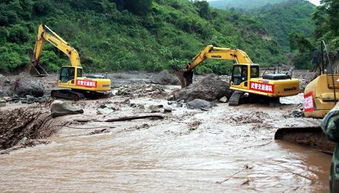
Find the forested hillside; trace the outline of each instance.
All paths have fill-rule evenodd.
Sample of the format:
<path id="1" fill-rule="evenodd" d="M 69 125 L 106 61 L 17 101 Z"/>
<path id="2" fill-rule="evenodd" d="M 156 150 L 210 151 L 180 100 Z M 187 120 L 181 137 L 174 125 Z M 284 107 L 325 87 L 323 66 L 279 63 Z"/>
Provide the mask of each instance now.
<path id="1" fill-rule="evenodd" d="M 315 24 L 320 25 L 324 24 L 328 18 L 325 18 L 326 14 L 321 14 L 322 10 L 327 10 L 319 7 L 316 15 L 313 15 L 317 10 L 316 6 L 305 0 L 281 0 L 274 1 L 256 0 L 252 1 L 246 0 L 235 1 L 227 0 L 210 1 L 211 6 L 228 9 L 235 8 L 234 11 L 240 12 L 244 15 L 248 15 L 263 26 L 267 30 L 269 37 L 278 42 L 278 46 L 281 52 L 290 57 L 284 58 L 284 63 L 292 64 L 299 68 L 312 68 L 313 64 L 311 63 L 312 59 L 312 54 L 299 54 L 297 47 L 298 42 L 307 42 L 305 37 L 312 38 L 318 30 L 315 33 Z M 220 5 L 229 5 L 225 7 L 221 7 Z M 318 20 L 322 18 L 322 22 L 318 22 Z M 327 29 L 325 28 L 317 28 L 320 29 Z"/>
<path id="2" fill-rule="evenodd" d="M 315 29 L 312 35 L 306 35 L 302 33 L 294 33 L 290 34 L 290 46 L 293 53 L 293 59 L 295 64 L 299 67 L 313 67 L 320 64 L 320 41 L 324 40 L 326 43 L 330 52 L 330 56 L 332 60 L 339 57 L 339 0 L 323 0 L 322 5 L 318 7 L 312 17 L 315 24 Z"/>
<path id="3" fill-rule="evenodd" d="M 247 10 L 259 8 L 267 5 L 271 5 L 283 2 L 288 0 L 214 0 L 209 2 L 210 6 L 215 8 L 224 9 L 228 9 L 233 8 Z"/>
<path id="4" fill-rule="evenodd" d="M 251 13 L 255 16 L 258 22 L 262 23 L 269 33 L 271 35 L 277 40 L 279 44 L 284 50 L 284 52 L 289 52 L 289 34 L 294 33 L 298 33 L 302 34 L 306 36 L 311 36 L 315 28 L 314 22 L 312 19 L 312 14 L 316 11 L 316 6 L 307 1 L 301 0 L 289 0 L 282 3 L 272 5 L 268 5 L 261 8 Z"/>
<path id="5" fill-rule="evenodd" d="M 171 66 L 183 66 L 207 44 L 244 49 L 256 63 L 267 64 L 277 64 L 282 62 L 282 53 L 276 41 L 269 39 L 267 31 L 263 25 L 249 16 L 245 16 L 233 11 L 226 11 L 210 9 L 207 2 L 197 2 L 193 3 L 187 0 L 132 0 L 128 1 L 118 0 L 113 1 L 107 0 L 46 0 L 42 1 L 34 0 L 3 0 L 0 4 L 0 71 L 12 71 L 29 64 L 29 54 L 33 48 L 38 25 L 43 22 L 60 35 L 79 51 L 83 65 L 87 71 L 145 70 L 150 71 L 156 71 L 169 68 Z M 51 71 L 55 71 L 62 65 L 68 63 L 67 58 L 60 52 L 47 43 L 45 47 L 41 61 Z M 225 65 L 216 65 L 214 61 L 199 68 L 198 72 L 208 72 L 225 73 L 230 67 Z"/>
<path id="6" fill-rule="evenodd" d="M 312 58 L 310 53 L 317 49 L 316 42 L 321 39 L 327 40 L 332 49 L 336 49 L 338 44 L 338 3 L 333 0 L 326 0 L 324 4 L 317 9 L 307 1 L 299 0 L 284 0 L 270 1 L 273 5 L 267 5 L 255 10 L 241 13 L 235 9 L 227 10 L 211 9 L 205 1 L 176 0 L 85 0 L 79 1 L 69 0 L 5 0 L 0 2 L 0 72 L 7 72 L 15 71 L 29 64 L 29 58 L 33 48 L 38 25 L 43 22 L 60 35 L 79 51 L 82 63 L 87 71 L 104 71 L 137 70 L 156 71 L 183 66 L 207 44 L 244 49 L 255 62 L 264 65 L 274 65 L 287 63 L 284 56 L 291 51 L 288 46 L 292 47 L 294 64 L 300 68 L 310 67 Z M 47 43 L 40 62 L 50 71 L 57 71 L 61 65 L 68 64 L 67 58 L 59 51 Z M 198 68 L 198 73 L 206 72 L 225 73 L 229 71 L 230 65 L 220 65 L 220 61 L 212 61 Z M 237 5 L 241 5 L 242 1 L 237 1 Z"/>

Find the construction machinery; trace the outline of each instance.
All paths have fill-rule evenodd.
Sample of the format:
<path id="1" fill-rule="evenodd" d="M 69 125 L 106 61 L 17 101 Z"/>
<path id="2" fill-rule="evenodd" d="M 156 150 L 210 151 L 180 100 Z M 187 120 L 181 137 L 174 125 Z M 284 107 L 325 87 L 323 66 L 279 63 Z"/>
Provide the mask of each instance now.
<path id="1" fill-rule="evenodd" d="M 39 25 L 38 32 L 36 40 L 32 59 L 31 64 L 31 73 L 37 76 L 47 76 L 48 74 L 44 69 L 39 63 L 45 41 L 49 42 L 55 47 L 66 55 L 69 59 L 71 65 L 66 65 L 61 67 L 58 78 L 57 86 L 63 89 L 52 90 L 51 95 L 52 97 L 69 99 L 72 100 L 77 100 L 85 98 L 96 98 L 104 95 L 106 91 L 111 91 L 111 80 L 99 75 L 87 76 L 88 77 L 83 76 L 83 69 L 80 63 L 80 58 L 78 52 L 63 39 L 49 28 L 45 25 Z"/>
<path id="2" fill-rule="evenodd" d="M 330 188 L 330 192 L 333 193 L 339 192 L 339 144 L 338 146 L 339 140 L 339 105 L 337 102 L 337 105 L 328 113 L 326 115 L 323 120 L 321 124 L 321 127 L 325 135 L 332 141 L 336 143 L 336 145 L 335 149 L 333 153 L 330 170 L 329 182 Z"/>
<path id="3" fill-rule="evenodd" d="M 321 60 L 322 60 L 320 68 L 320 75 L 318 76 L 307 85 L 304 91 L 304 116 L 308 118 L 312 118 L 319 119 L 323 118 L 333 109 L 335 109 L 336 104 L 339 108 L 338 100 L 339 94 L 339 75 L 333 69 L 333 64 L 330 63 L 329 53 L 327 49 L 326 45 L 323 40 L 321 44 L 322 49 Z M 312 126 L 289 127 L 283 128 L 279 128 L 275 134 L 275 139 L 284 140 L 294 142 L 305 145 L 310 145 L 316 148 L 326 152 L 332 152 L 334 147 L 334 143 L 328 140 L 324 133 L 322 131 L 320 124 Z M 328 65 L 325 65 L 325 61 L 327 61 Z"/>
<path id="4" fill-rule="evenodd" d="M 330 63 L 330 59 L 328 50 L 326 45 L 324 41 L 321 42 L 322 58 L 321 56 L 322 65 L 320 68 L 320 75 L 309 83 L 306 87 L 304 93 L 305 102 L 304 103 L 304 111 L 305 117 L 322 118 L 335 106 L 338 101 L 339 91 L 339 75 L 334 70 L 333 64 Z M 324 65 L 325 59 L 328 63 L 328 65 Z"/>
<path id="5" fill-rule="evenodd" d="M 205 60 L 208 59 L 231 60 L 235 61 L 232 70 L 232 74 L 230 82 L 230 89 L 234 91 L 229 101 L 229 105 L 238 105 L 240 99 L 245 92 L 255 96 L 261 96 L 273 99 L 277 99 L 280 97 L 296 95 L 299 93 L 299 79 L 292 79 L 288 74 L 265 74 L 260 78 L 259 66 L 258 64 L 254 64 L 245 51 L 237 49 L 215 47 L 212 45 L 208 45 L 199 53 L 193 58 L 191 62 L 186 65 L 184 69 L 176 73 L 181 81 L 182 87 L 185 87 L 191 84 L 193 79 L 193 70 Z"/>

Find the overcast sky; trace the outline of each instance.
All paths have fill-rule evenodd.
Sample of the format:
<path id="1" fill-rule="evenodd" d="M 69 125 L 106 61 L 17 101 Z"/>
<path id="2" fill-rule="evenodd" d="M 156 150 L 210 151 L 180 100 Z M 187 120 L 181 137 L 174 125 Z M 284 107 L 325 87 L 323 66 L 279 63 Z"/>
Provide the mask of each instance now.
<path id="1" fill-rule="evenodd" d="M 320 5 L 320 0 L 309 0 L 310 2 L 316 5 Z M 215 0 L 206 0 L 209 1 L 217 1 Z"/>

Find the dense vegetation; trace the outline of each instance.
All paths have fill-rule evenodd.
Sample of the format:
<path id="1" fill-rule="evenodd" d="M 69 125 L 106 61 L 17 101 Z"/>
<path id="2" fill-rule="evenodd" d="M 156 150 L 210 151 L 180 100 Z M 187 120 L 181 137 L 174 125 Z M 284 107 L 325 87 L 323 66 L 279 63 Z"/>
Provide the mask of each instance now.
<path id="1" fill-rule="evenodd" d="M 238 8 L 236 10 L 245 14 L 253 16 L 255 20 L 262 24 L 272 38 L 277 41 L 280 49 L 285 55 L 284 63 L 294 65 L 298 68 L 311 68 L 314 64 L 311 63 L 312 57 L 310 53 L 302 54 L 298 48 L 303 46 L 298 46 L 301 42 L 305 42 L 305 37 L 309 37 L 313 36 L 315 28 L 315 22 L 312 18 L 314 13 L 317 9 L 316 6 L 305 0 L 294 0 L 272 1 L 258 0 L 253 1 L 241 0 L 240 4 L 236 1 L 220 0 L 224 4 L 234 2 L 234 7 Z M 240 5 L 243 3 L 249 3 L 249 5 L 255 2 L 257 3 L 257 9 L 253 9 L 253 6 L 247 6 L 248 10 L 235 5 Z M 215 5 L 215 3 L 211 2 L 211 6 Z M 314 17 L 318 19 L 318 16 Z"/>
<path id="2" fill-rule="evenodd" d="M 137 0 L 130 1 L 116 0 L 46 0 L 42 1 L 34 0 L 5 0 L 0 2 L 0 71 L 12 71 L 29 64 L 29 54 L 33 49 L 37 28 L 40 23 L 44 23 L 60 35 L 79 51 L 83 66 L 88 70 L 99 71 L 136 70 L 156 71 L 176 66 L 183 66 L 207 44 L 243 49 L 250 55 L 255 62 L 263 64 L 275 64 L 280 63 L 282 56 L 276 41 L 264 39 L 268 34 L 264 27 L 252 18 L 233 11 L 214 10 L 209 8 L 207 2 L 191 2 L 187 0 Z M 48 66 L 48 70 L 55 71 L 62 65 L 68 62 L 62 53 L 47 43 L 40 62 Z M 198 72 L 211 72 L 224 73 L 228 71 L 229 65 L 218 65 L 214 62 L 210 62 L 198 69 Z"/>
<path id="3" fill-rule="evenodd" d="M 232 8 L 246 10 L 255 9 L 268 5 L 272 5 L 278 3 L 280 3 L 285 1 L 287 0 L 214 0 L 209 2 L 212 8 L 213 7 L 221 9 L 228 9 Z"/>
<path id="4" fill-rule="evenodd" d="M 339 51 L 339 0 L 322 0 L 322 5 L 318 7 L 313 15 L 313 20 L 315 23 L 315 30 L 313 34 L 309 36 L 301 33 L 294 33 L 290 34 L 290 46 L 293 51 L 294 59 L 294 63 L 298 64 L 301 67 L 313 67 L 319 65 L 320 61 L 320 41 L 324 40 L 327 43 L 329 51 L 333 54 L 330 55 L 338 55 Z"/>
<path id="5" fill-rule="evenodd" d="M 316 25 L 316 29 L 314 34 L 314 38 L 317 40 L 321 39 L 327 41 L 329 45 L 332 50 L 339 50 L 339 1 L 337 0 L 322 0 L 322 4 L 317 10 L 313 16 L 313 20 L 314 20 Z"/>
<path id="6" fill-rule="evenodd" d="M 82 63 L 87 71 L 105 71 L 136 70 L 157 71 L 174 67 L 182 67 L 206 45 L 211 44 L 218 46 L 237 48 L 245 50 L 254 62 L 264 65 L 275 65 L 285 63 L 284 56 L 288 44 L 286 40 L 289 33 L 297 32 L 294 37 L 304 38 L 311 34 L 306 25 L 309 12 L 304 10 L 309 8 L 307 4 L 301 6 L 301 10 L 297 11 L 298 6 L 291 10 L 289 6 L 280 9 L 278 5 L 263 7 L 258 17 L 234 10 L 220 10 L 210 8 L 207 2 L 201 1 L 179 0 L 46 0 L 2 0 L 0 4 L 0 71 L 5 72 L 15 71 L 29 64 L 29 57 L 33 48 L 38 25 L 43 22 L 60 35 L 79 51 Z M 60 66 L 68 63 L 67 58 L 59 51 L 47 42 L 40 62 L 47 67 L 49 71 L 57 71 Z M 223 61 L 211 61 L 199 68 L 198 73 L 208 72 L 227 73 L 231 67 Z M 323 37 L 338 37 L 321 31 L 323 22 L 316 22 L 318 27 L 316 33 Z M 332 16 L 326 16 L 335 13 L 322 10 L 325 14 L 319 13 L 322 19 L 328 21 Z M 336 22 L 331 20 L 327 27 L 332 29 Z M 281 25 L 286 26 L 283 30 L 273 27 Z M 276 16 L 287 17 L 286 20 L 279 20 Z M 288 15 L 292 13 L 293 21 Z M 297 45 L 294 50 L 299 53 Z M 301 28 L 293 28 L 296 24 Z M 280 13 L 285 10 L 286 14 Z"/>
<path id="7" fill-rule="evenodd" d="M 315 6 L 307 1 L 299 0 L 289 0 L 282 3 L 277 4 L 273 5 L 268 5 L 261 8 L 251 13 L 257 18 L 260 23 L 263 23 L 264 27 L 268 30 L 269 34 L 276 38 L 279 44 L 284 50 L 284 52 L 289 52 L 289 34 L 296 33 L 303 34 L 306 36 L 311 36 L 314 30 L 314 23 L 312 20 L 312 14 L 315 12 L 316 8 Z"/>

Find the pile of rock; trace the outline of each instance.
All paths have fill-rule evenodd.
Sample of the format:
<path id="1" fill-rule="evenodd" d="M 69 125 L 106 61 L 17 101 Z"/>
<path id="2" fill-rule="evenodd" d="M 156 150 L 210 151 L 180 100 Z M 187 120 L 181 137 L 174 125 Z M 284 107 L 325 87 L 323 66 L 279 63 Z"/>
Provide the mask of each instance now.
<path id="1" fill-rule="evenodd" d="M 196 82 L 185 88 L 184 88 L 177 92 L 172 95 L 174 96 L 170 99 L 179 100 L 184 100 L 186 103 L 195 99 L 202 99 L 208 101 L 213 101 L 218 100 L 223 97 L 226 96 L 228 99 L 231 95 L 231 91 L 229 88 L 229 83 L 226 82 L 219 79 L 218 78 L 217 76 L 213 75 L 208 75 L 208 76 L 204 78 L 200 81 Z"/>
<path id="2" fill-rule="evenodd" d="M 162 97 L 167 95 L 167 94 L 162 86 L 158 85 L 148 84 L 144 84 L 146 85 L 126 85 L 118 89 L 113 91 L 113 94 L 117 95 L 121 95 L 131 97 L 142 97 L 146 96 L 157 97 Z"/>
<path id="3" fill-rule="evenodd" d="M 13 87 L 12 88 L 13 92 L 20 97 L 24 97 L 28 95 L 35 97 L 40 97 L 44 96 L 45 89 L 43 84 L 41 82 L 37 81 L 33 81 L 28 79 L 18 78 L 14 83 Z"/>
<path id="4" fill-rule="evenodd" d="M 11 82 L 8 78 L 2 75 L 0 75 L 1 82 L 0 93 L 0 102 L 2 106 L 8 102 L 13 102 L 15 103 L 20 102 L 29 104 L 36 103 L 43 103 L 47 101 L 47 99 L 44 94 L 45 93 L 45 89 L 43 84 L 39 81 L 33 81 L 27 78 L 19 78 L 14 81 Z"/>

